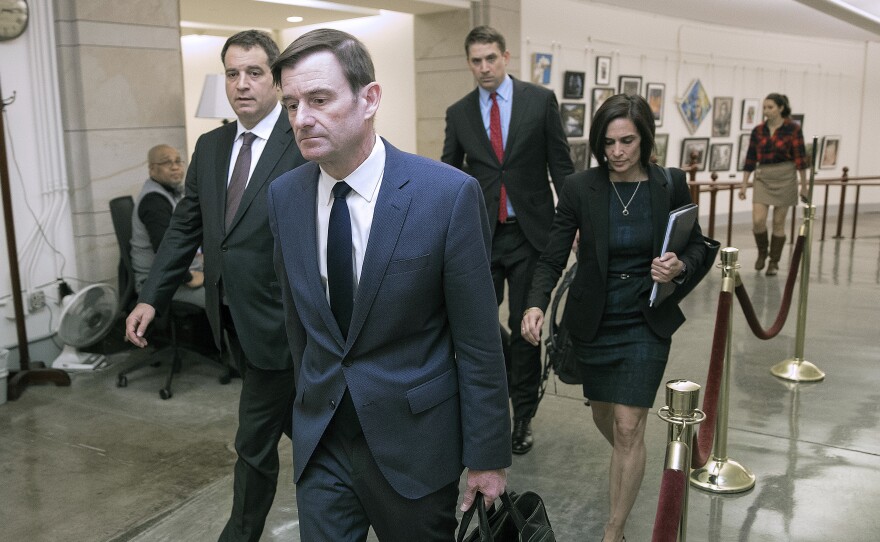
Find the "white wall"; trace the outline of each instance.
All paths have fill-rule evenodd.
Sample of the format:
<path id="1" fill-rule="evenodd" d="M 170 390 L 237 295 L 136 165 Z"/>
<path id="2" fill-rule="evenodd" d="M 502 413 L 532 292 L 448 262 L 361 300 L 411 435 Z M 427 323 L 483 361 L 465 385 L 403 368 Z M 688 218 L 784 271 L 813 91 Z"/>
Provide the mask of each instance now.
<path id="1" fill-rule="evenodd" d="M 880 138 L 880 106 L 875 98 L 880 94 L 880 45 L 856 42 L 814 39 L 697 23 L 574 0 L 522 0 L 522 73 L 529 74 L 533 52 L 553 53 L 552 85 L 561 101 L 582 101 L 590 112 L 590 90 L 595 84 L 595 56 L 612 57 L 611 86 L 617 86 L 619 75 L 642 76 L 642 93 L 647 82 L 666 84 L 665 116 L 657 132 L 670 134 L 666 165 L 679 166 L 682 139 L 689 137 L 710 138 L 710 143 L 733 143 L 737 153 L 742 99 L 752 98 L 761 100 L 771 91 L 788 95 L 794 112 L 804 114 L 805 139 L 837 134 L 842 137 L 837 169 L 820 170 L 817 178 L 840 176 L 843 166 L 850 166 L 849 175 L 880 173 L 880 159 L 875 147 Z M 676 98 L 682 96 L 693 79 L 700 79 L 710 98 L 727 95 L 735 99 L 730 137 L 711 139 L 711 114 L 694 133 L 690 134 L 677 108 Z M 585 71 L 587 83 L 584 100 L 561 100 L 563 71 Z M 742 179 L 734 159 L 730 171 L 719 173 L 719 179 Z M 863 190 L 862 202 L 880 202 L 880 190 Z M 736 201 L 735 212 L 748 210 L 751 203 Z M 709 172 L 700 172 L 696 178 L 708 180 Z M 587 121 L 585 139 L 590 129 Z"/>
<path id="2" fill-rule="evenodd" d="M 183 64 L 187 149 L 180 149 L 181 155 L 187 157 L 187 161 L 194 150 L 195 144 L 199 136 L 221 125 L 222 119 L 204 119 L 195 117 L 201 95 L 205 77 L 209 74 L 224 74 L 224 68 L 219 55 L 228 37 L 205 35 L 186 35 L 181 37 L 181 49 Z"/>
<path id="3" fill-rule="evenodd" d="M 4 119 L 6 147 L 21 284 L 24 291 L 27 333 L 31 340 L 51 334 L 60 312 L 57 302 L 57 278 L 64 277 L 75 290 L 85 285 L 77 281 L 68 190 L 68 180 L 65 165 L 55 45 L 55 32 L 51 2 L 31 2 L 30 7 L 30 22 L 25 34 L 14 40 L 0 43 L 0 82 L 3 100 L 16 99 L 5 107 Z M 0 220 L 0 243 L 3 247 L 0 256 L 0 348 L 17 345 L 5 227 Z M 27 310 L 27 295 L 39 291 L 44 292 L 48 306 L 33 313 Z"/>

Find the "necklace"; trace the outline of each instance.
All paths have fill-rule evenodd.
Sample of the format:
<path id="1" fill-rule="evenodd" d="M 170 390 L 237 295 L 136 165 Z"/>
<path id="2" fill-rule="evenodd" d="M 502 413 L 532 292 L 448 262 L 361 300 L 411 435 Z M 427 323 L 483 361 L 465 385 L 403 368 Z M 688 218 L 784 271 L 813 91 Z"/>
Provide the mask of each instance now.
<path id="1" fill-rule="evenodd" d="M 629 215 L 628 206 L 631 204 L 643 181 L 638 181 L 637 186 L 629 200 L 625 205 L 615 185 L 615 182 L 611 181 L 612 187 L 615 193 L 623 208 L 622 213 L 625 217 Z"/>

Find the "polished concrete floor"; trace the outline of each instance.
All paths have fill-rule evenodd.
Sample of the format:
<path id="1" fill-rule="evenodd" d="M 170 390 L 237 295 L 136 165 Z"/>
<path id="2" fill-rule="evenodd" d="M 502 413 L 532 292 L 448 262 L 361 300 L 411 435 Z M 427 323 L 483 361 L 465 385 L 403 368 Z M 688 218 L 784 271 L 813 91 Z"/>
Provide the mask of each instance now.
<path id="1" fill-rule="evenodd" d="M 786 325 L 778 337 L 764 342 L 754 337 L 735 302 L 731 344 L 728 456 L 752 470 L 758 480 L 753 490 L 738 494 L 714 494 L 692 489 L 689 496 L 687 538 L 694 541 L 880 541 L 880 357 L 880 213 L 867 213 L 859 222 L 860 238 L 813 242 L 804 357 L 828 373 L 824 382 L 792 384 L 770 375 L 769 367 L 795 353 L 797 293 Z M 121 352 L 112 356 L 110 370 L 74 376 L 72 387 L 30 386 L 19 400 L 0 406 L 0 541 L 216 541 L 230 507 L 238 380 L 224 387 L 217 382 L 218 366 L 192 355 L 176 381 L 172 400 L 159 399 L 162 376 L 157 368 L 131 377 L 127 388 L 116 388 L 115 372 L 141 353 Z M 544 498 L 559 541 L 599 541 L 607 509 L 607 474 L 610 450 L 593 425 L 576 387 L 551 382 L 533 424 L 537 444 L 529 455 L 515 457 L 509 480 L 510 489 L 536 491 Z M 675 336 L 665 377 L 705 383 L 721 275 L 712 275 L 682 304 L 689 320 Z M 626 529 L 627 541 L 646 541 L 651 539 L 665 450 L 667 425 L 652 414 L 647 427 L 648 465 L 642 489 Z M 733 245 L 741 247 L 742 279 L 765 326 L 769 326 L 779 307 L 787 264 L 777 278 L 766 277 L 751 269 L 755 252 L 747 228 L 738 225 Z M 288 441 L 279 446 L 284 462 L 278 494 L 262 540 L 299 541 Z M 665 404 L 661 388 L 653 410 Z"/>

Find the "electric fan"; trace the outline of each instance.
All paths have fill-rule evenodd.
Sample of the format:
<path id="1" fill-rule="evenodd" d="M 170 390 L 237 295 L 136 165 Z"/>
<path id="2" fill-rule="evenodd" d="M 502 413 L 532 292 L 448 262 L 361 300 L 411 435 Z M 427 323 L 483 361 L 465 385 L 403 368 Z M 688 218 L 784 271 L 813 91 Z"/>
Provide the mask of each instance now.
<path id="1" fill-rule="evenodd" d="M 113 288 L 104 284 L 93 284 L 75 294 L 62 297 L 62 312 L 58 323 L 57 336 L 65 345 L 62 351 L 52 364 L 52 368 L 74 371 L 94 370 L 106 366 L 106 356 L 99 354 L 78 352 L 78 348 L 90 345 L 101 339 L 113 324 L 117 306 L 117 295 Z"/>

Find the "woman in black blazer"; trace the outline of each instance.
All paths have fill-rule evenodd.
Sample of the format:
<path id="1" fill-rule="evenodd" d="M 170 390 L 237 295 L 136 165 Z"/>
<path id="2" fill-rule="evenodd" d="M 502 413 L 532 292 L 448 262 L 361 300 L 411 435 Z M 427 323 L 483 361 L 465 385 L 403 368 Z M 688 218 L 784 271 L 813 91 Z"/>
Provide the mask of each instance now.
<path id="1" fill-rule="evenodd" d="M 578 271 L 568 293 L 563 321 L 573 339 L 573 352 L 579 361 L 585 397 L 591 400 L 594 423 L 613 447 L 610 472 L 610 514 L 605 526 L 604 541 L 616 542 L 623 539 L 623 529 L 642 482 L 646 459 L 644 436 L 647 417 L 661 381 L 669 353 L 671 335 L 685 320 L 674 294 L 654 308 L 647 302 L 653 282 L 686 282 L 707 256 L 701 231 L 697 224 L 683 253 L 660 253 L 669 211 L 692 202 L 682 170 L 667 172 L 649 161 L 654 148 L 654 121 L 651 109 L 642 97 L 619 94 L 604 102 L 592 121 L 589 142 L 600 166 L 567 177 L 561 194 L 548 244 L 536 267 L 526 310 L 523 315 L 522 335 L 533 344 L 539 344 L 545 311 L 552 292 L 567 263 L 569 250 L 578 235 Z"/>

